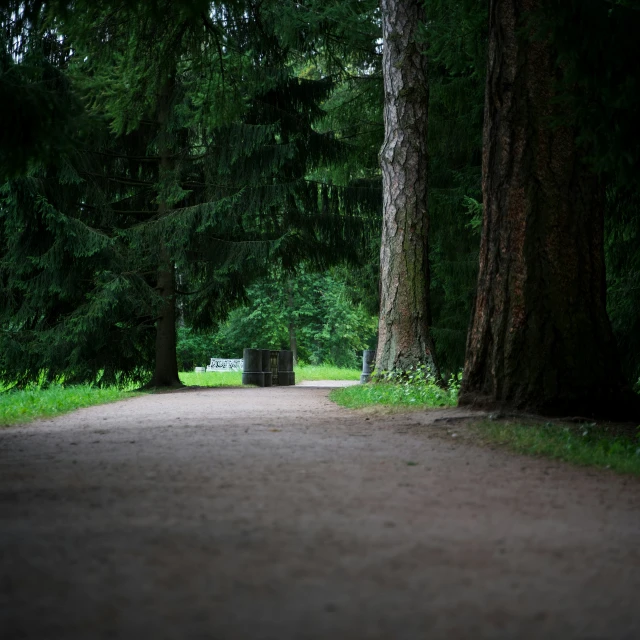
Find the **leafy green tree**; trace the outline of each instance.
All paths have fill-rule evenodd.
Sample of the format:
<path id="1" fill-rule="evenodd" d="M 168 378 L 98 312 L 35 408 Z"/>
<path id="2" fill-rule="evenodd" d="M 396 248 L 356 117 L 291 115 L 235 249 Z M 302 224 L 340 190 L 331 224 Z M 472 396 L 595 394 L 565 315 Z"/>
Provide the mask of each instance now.
<path id="1" fill-rule="evenodd" d="M 328 363 L 340 366 L 358 366 L 358 351 L 372 346 L 376 330 L 376 318 L 368 313 L 361 304 L 354 303 L 344 269 L 334 269 L 326 273 L 301 273 L 294 277 L 273 277 L 253 284 L 248 288 L 249 305 L 234 310 L 213 339 L 212 345 L 220 350 L 211 356 L 241 357 L 243 348 L 259 348 L 288 349 L 290 345 L 289 325 L 292 318 L 295 324 L 298 356 L 301 361 L 317 364 Z"/>

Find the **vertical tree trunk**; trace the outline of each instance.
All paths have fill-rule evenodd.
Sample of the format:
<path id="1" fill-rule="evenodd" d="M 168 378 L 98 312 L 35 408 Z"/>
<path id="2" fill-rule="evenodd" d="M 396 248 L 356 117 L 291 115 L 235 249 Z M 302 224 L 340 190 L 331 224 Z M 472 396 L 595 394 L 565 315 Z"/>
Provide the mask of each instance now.
<path id="1" fill-rule="evenodd" d="M 427 150 L 428 85 L 426 59 L 415 42 L 419 24 L 424 19 L 423 0 L 381 0 L 384 48 L 383 56 L 385 140 L 380 155 L 383 183 L 383 225 L 381 250 L 379 338 L 376 359 L 376 370 L 404 370 L 420 364 L 430 365 L 436 374 L 433 343 L 430 333 L 427 186 L 428 155 Z"/>
<path id="2" fill-rule="evenodd" d="M 575 131 L 551 124 L 562 108 L 553 100 L 555 83 L 561 72 L 547 43 L 518 36 L 529 12 L 538 8 L 540 0 L 492 0 L 490 7 L 489 48 L 483 148 L 483 186 L 484 214 L 477 295 L 468 336 L 464 376 L 459 403 L 474 403 L 530 410 L 548 414 L 612 414 L 624 386 L 605 304 L 605 275 L 603 241 L 603 189 L 598 179 L 584 170 L 575 142 Z"/>
<path id="3" fill-rule="evenodd" d="M 293 286 L 291 280 L 288 280 L 287 285 L 288 303 L 289 323 L 288 327 L 289 331 L 290 349 L 293 355 L 293 366 L 297 367 L 297 347 L 296 328 L 294 314 L 293 291 Z"/>
<path id="4" fill-rule="evenodd" d="M 178 374 L 176 347 L 176 315 L 175 292 L 175 270 L 173 265 L 168 259 L 158 270 L 157 289 L 162 298 L 162 303 L 156 325 L 156 357 L 154 375 L 148 386 L 153 387 L 167 386 L 171 387 L 182 386 Z"/>
<path id="5" fill-rule="evenodd" d="M 159 263 L 156 289 L 160 295 L 162 300 L 156 324 L 156 349 L 155 368 L 152 380 L 148 383 L 147 387 L 170 387 L 183 386 L 179 379 L 176 349 L 176 300 L 175 269 L 164 245 L 159 250 Z M 171 96 L 173 88 L 173 77 L 170 77 L 165 84 L 159 98 L 158 118 L 159 132 L 158 139 L 160 163 L 159 172 L 160 193 L 158 197 L 158 217 L 162 218 L 168 214 L 170 208 L 162 192 L 167 186 L 167 181 L 173 168 L 169 145 L 168 121 L 169 117 Z"/>

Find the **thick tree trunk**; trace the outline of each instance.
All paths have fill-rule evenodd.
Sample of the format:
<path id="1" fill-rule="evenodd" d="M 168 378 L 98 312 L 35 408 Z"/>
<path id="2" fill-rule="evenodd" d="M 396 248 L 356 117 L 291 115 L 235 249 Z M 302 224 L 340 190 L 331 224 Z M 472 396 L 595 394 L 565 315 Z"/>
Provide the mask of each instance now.
<path id="1" fill-rule="evenodd" d="M 158 250 L 159 260 L 158 276 L 156 288 L 162 299 L 156 325 L 156 354 L 154 375 L 146 387 L 172 387 L 183 386 L 179 379 L 176 349 L 176 295 L 175 268 L 163 245 Z M 158 217 L 163 219 L 171 210 L 162 192 L 166 187 L 166 182 L 173 168 L 169 145 L 168 121 L 169 117 L 171 96 L 173 88 L 173 78 L 169 77 L 159 98 L 158 119 L 159 130 L 158 141 L 160 162 L 159 167 L 159 182 L 161 192 L 158 197 Z"/>
<path id="2" fill-rule="evenodd" d="M 466 362 L 459 403 L 524 409 L 546 414 L 614 414 L 624 387 L 605 302 L 605 274 L 603 240 L 603 189 L 597 178 L 586 172 L 575 144 L 575 131 L 552 125 L 561 107 L 553 101 L 555 83 L 560 73 L 548 44 L 518 36 L 528 13 L 539 6 L 540 0 L 491 0 L 489 47 L 483 150 L 483 186 L 484 214 L 477 295 L 467 341 Z"/>
<path id="3" fill-rule="evenodd" d="M 427 127 L 428 105 L 427 62 L 415 41 L 419 25 L 424 17 L 422 0 L 381 0 L 384 47 L 383 55 L 385 140 L 380 154 L 383 183 L 383 223 L 381 253 L 379 338 L 376 359 L 376 371 L 405 370 L 420 364 L 431 366 L 436 374 L 433 344 L 430 331 L 427 189 Z"/>

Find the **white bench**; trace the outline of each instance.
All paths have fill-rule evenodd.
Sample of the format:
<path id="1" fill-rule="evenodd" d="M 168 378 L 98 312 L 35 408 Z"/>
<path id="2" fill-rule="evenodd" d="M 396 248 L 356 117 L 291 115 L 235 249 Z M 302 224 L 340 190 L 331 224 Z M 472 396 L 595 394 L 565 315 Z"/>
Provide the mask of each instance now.
<path id="1" fill-rule="evenodd" d="M 238 371 L 243 371 L 244 363 L 243 359 L 229 359 L 211 358 L 210 364 L 206 368 L 206 372 L 215 372 Z"/>

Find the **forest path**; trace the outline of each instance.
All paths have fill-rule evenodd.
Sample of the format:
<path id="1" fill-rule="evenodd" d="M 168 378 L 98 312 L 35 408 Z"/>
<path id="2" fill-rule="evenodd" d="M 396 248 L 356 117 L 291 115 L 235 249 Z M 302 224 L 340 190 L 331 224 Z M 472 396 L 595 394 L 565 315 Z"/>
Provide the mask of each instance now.
<path id="1" fill-rule="evenodd" d="M 423 640 L 479 638 L 639 639 L 640 635 L 640 482 L 631 479 L 469 445 L 448 436 L 442 418 L 466 415 L 460 409 L 384 415 L 348 411 L 329 402 L 327 388 L 289 387 L 190 390 L 145 396 L 0 431 L 0 627 L 2 639 L 305 640 Z"/>

